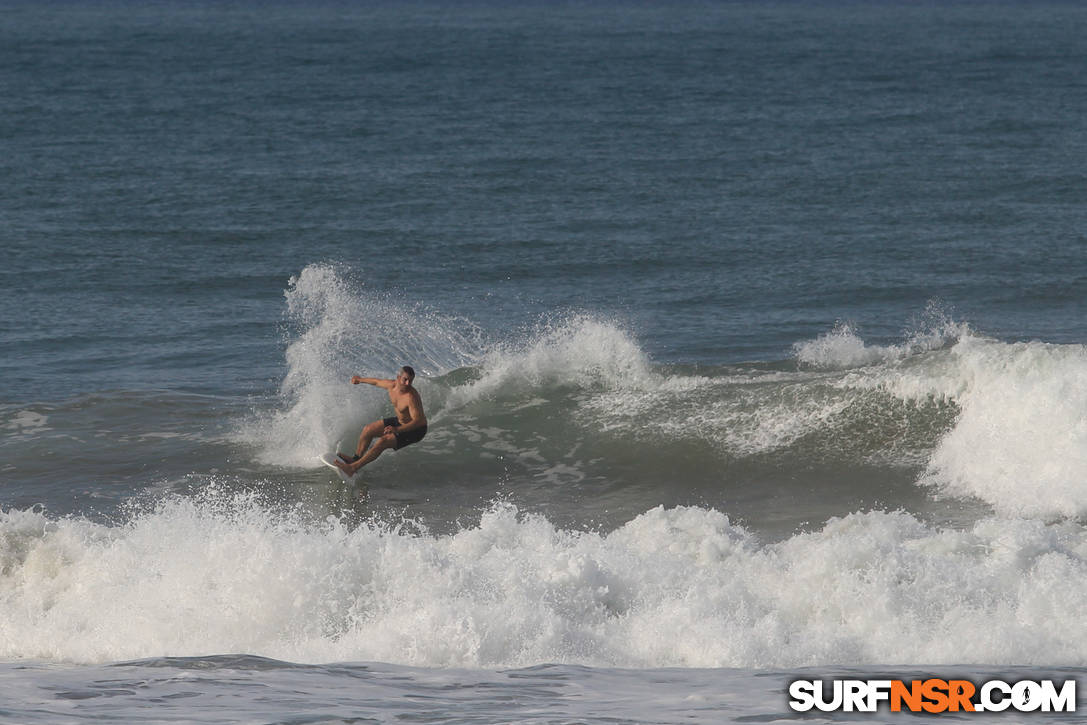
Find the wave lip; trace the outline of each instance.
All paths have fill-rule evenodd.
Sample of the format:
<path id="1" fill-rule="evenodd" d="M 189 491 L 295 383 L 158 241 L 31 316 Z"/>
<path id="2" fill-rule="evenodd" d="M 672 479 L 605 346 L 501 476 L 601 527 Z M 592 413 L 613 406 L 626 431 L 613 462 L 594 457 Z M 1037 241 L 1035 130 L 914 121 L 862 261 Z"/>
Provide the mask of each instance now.
<path id="1" fill-rule="evenodd" d="M 793 349 L 794 354 L 799 363 L 817 369 L 831 370 L 865 366 L 875 364 L 898 356 L 900 352 L 899 348 L 869 345 L 865 343 L 857 333 L 855 326 L 850 323 L 839 322 L 833 330 L 813 340 L 794 344 Z"/>
<path id="2" fill-rule="evenodd" d="M 553 320 L 539 327 L 524 342 L 495 344 L 480 358 L 478 379 L 454 390 L 449 399 L 450 406 L 458 406 L 484 398 L 566 387 L 591 391 L 596 390 L 637 389 L 655 385 L 659 380 L 652 372 L 648 357 L 628 333 L 615 323 L 583 314 Z"/>
<path id="3" fill-rule="evenodd" d="M 96 662 L 237 652 L 296 662 L 378 661 L 425 667 L 505 668 L 546 662 L 621 667 L 788 667 L 835 664 L 1018 663 L 1084 665 L 1087 661 L 1087 627 L 1078 613 L 1087 589 L 1087 531 L 1075 523 L 1052 525 L 1017 519 L 987 519 L 964 531 L 932 529 L 906 513 L 858 513 L 829 521 L 822 529 L 766 546 L 718 511 L 691 507 L 651 509 L 609 533 L 565 530 L 507 505 L 495 506 L 474 525 L 440 537 L 403 522 L 347 527 L 338 519 L 306 523 L 295 511 L 275 512 L 251 496 L 218 494 L 213 487 L 196 499 L 171 497 L 120 526 L 109 527 L 75 519 L 50 520 L 38 510 L 0 513 L 0 657 L 92 663 Z"/>

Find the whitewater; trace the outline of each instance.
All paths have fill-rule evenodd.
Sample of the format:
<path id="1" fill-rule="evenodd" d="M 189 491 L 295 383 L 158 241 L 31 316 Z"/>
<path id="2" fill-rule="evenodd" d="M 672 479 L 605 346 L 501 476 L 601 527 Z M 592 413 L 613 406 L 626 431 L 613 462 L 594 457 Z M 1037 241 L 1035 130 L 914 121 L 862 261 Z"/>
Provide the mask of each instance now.
<path id="1" fill-rule="evenodd" d="M 116 528 L 75 520 L 52 521 L 38 512 L 5 512 L 2 519 L 4 587 L 0 633 L 3 658 L 95 663 L 163 656 L 191 657 L 214 652 L 243 652 L 299 663 L 374 661 L 423 667 L 510 668 L 546 663 L 628 668 L 667 667 L 784 668 L 839 664 L 1082 664 L 1087 656 L 1077 602 L 1082 600 L 1087 537 L 1079 524 L 1049 526 L 1030 520 L 984 519 L 965 531 L 935 530 L 903 512 L 854 513 L 775 544 L 763 544 L 719 511 L 695 508 L 653 509 L 608 533 L 559 530 L 543 518 L 500 504 L 455 534 L 435 537 L 409 522 L 348 526 L 334 519 L 316 525 L 237 497 L 217 498 L 214 489 L 198 500 L 170 500 Z"/>

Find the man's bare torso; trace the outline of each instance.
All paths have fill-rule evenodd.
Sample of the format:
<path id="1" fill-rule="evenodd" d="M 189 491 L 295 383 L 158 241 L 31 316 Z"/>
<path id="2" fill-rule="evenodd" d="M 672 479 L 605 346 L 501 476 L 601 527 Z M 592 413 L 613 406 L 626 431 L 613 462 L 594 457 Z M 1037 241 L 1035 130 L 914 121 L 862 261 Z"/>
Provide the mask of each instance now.
<path id="1" fill-rule="evenodd" d="M 417 391 L 413 388 L 403 393 L 399 393 L 394 387 L 388 390 L 390 400 L 399 421 L 403 425 L 410 423 L 412 419 L 410 408 L 413 401 L 421 408 L 421 400 Z"/>

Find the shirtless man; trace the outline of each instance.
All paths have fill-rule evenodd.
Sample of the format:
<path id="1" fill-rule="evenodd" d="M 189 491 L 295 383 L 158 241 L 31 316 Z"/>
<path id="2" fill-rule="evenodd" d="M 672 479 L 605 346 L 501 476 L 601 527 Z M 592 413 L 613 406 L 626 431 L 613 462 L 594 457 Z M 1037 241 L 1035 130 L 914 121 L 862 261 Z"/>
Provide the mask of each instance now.
<path id="1" fill-rule="evenodd" d="M 387 449 L 397 450 L 403 447 L 422 440 L 427 431 L 427 422 L 418 391 L 411 386 L 416 372 L 409 366 L 403 366 L 394 380 L 386 379 L 364 378 L 357 375 L 351 378 L 352 385 L 363 383 L 387 389 L 396 415 L 367 425 L 363 429 L 359 439 L 355 455 L 351 458 L 341 453 L 335 464 L 348 475 L 353 475 L 362 467 L 373 461 Z M 377 441 L 371 448 L 371 443 L 376 437 Z"/>

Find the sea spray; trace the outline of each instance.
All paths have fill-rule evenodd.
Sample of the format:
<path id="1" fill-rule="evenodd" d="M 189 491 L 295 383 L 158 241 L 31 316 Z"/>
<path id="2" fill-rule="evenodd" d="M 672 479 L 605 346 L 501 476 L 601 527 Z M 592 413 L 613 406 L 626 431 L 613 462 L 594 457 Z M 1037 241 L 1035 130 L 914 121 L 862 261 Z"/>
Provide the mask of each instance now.
<path id="1" fill-rule="evenodd" d="M 416 366 L 429 420 L 439 426 L 450 416 L 455 427 L 459 409 L 481 402 L 490 405 L 495 396 L 506 399 L 565 386 L 595 390 L 644 385 L 652 376 L 648 359 L 630 333 L 613 322 L 578 313 L 549 316 L 521 338 L 486 342 L 482 332 L 467 320 L 411 306 L 373 294 L 330 265 L 310 265 L 291 281 L 286 293 L 288 328 L 285 375 L 274 410 L 257 412 L 236 431 L 235 440 L 257 447 L 259 463 L 308 468 L 319 454 L 346 439 L 350 446 L 362 425 L 389 413 L 383 395 L 352 387 L 348 382 L 352 373 L 371 371 L 373 376 L 390 375 L 403 363 Z"/>
<path id="2" fill-rule="evenodd" d="M 330 265 L 318 264 L 308 266 L 292 279 L 286 292 L 288 333 L 286 356 L 287 371 L 279 391 L 279 404 L 273 413 L 260 413 L 240 427 L 236 438 L 259 448 L 258 461 L 267 464 L 304 467 L 345 437 L 353 440 L 362 424 L 386 415 L 385 401 L 379 396 L 364 396 L 348 382 L 352 374 L 363 373 L 373 377 L 391 377 L 400 366 L 410 363 L 421 376 L 440 375 L 476 359 L 481 352 L 480 331 L 467 321 L 372 293 Z"/>
<path id="3" fill-rule="evenodd" d="M 865 342 L 855 324 L 848 321 L 840 321 L 828 332 L 812 340 L 793 343 L 793 355 L 801 367 L 823 370 L 841 370 L 885 363 L 893 363 L 912 356 L 944 348 L 973 333 L 968 323 L 958 321 L 936 301 L 931 301 L 926 307 L 924 312 L 916 317 L 904 333 L 902 343 L 887 345 L 878 345 Z"/>
<path id="4" fill-rule="evenodd" d="M 479 399 L 561 387 L 571 387 L 583 391 L 620 390 L 654 387 L 658 380 L 652 373 L 649 358 L 639 346 L 631 333 L 615 322 L 585 314 L 549 318 L 533 329 L 523 339 L 493 343 L 478 362 L 478 379 L 455 389 L 449 400 L 451 408 Z"/>

